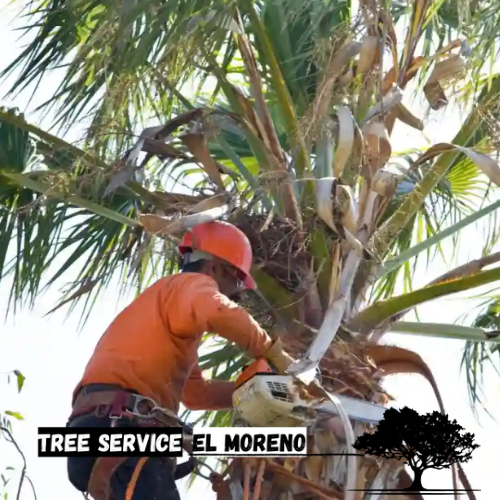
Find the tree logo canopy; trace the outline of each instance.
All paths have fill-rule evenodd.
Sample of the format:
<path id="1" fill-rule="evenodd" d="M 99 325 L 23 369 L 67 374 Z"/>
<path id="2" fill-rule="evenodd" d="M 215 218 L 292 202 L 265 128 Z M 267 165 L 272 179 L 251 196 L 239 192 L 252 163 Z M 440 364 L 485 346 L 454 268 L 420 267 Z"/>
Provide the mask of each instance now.
<path id="1" fill-rule="evenodd" d="M 447 415 L 437 411 L 421 415 L 412 409 L 405 407 L 399 410 L 393 408 L 385 411 L 384 417 L 379 423 L 375 431 L 369 431 L 358 437 L 353 447 L 366 455 L 370 455 L 387 459 L 404 460 L 414 473 L 414 478 L 411 485 L 400 490 L 366 490 L 370 491 L 390 491 L 396 494 L 401 491 L 434 491 L 443 494 L 453 494 L 458 491 L 473 491 L 471 490 L 429 490 L 422 485 L 422 475 L 426 469 L 443 469 L 448 468 L 455 464 L 465 463 L 471 459 L 472 452 L 480 446 L 474 443 L 474 434 L 465 431 L 455 420 L 451 421 Z"/>

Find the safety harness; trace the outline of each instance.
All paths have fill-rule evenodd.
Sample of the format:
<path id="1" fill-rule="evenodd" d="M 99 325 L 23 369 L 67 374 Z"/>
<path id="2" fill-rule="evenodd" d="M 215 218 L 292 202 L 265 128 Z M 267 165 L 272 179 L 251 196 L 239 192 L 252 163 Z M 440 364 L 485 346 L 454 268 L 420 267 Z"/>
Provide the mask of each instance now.
<path id="1" fill-rule="evenodd" d="M 72 413 L 69 420 L 71 422 L 85 415 L 93 414 L 100 418 L 106 417 L 111 419 L 111 427 L 116 427 L 119 420 L 128 419 L 139 427 L 181 427 L 187 436 L 192 436 L 192 427 L 181 421 L 177 415 L 169 410 L 158 406 L 154 400 L 123 389 L 99 384 L 82 387 L 74 401 Z M 96 500 L 108 500 L 110 495 L 110 483 L 112 475 L 116 470 L 128 457 L 115 457 L 108 456 L 97 458 L 94 464 L 88 486 L 88 493 Z M 186 476 L 195 469 L 195 463 L 193 459 L 181 464 L 177 469 L 175 459 L 169 458 L 164 460 L 167 467 L 171 467 L 176 480 Z M 191 452 L 189 440 L 184 439 L 184 449 L 189 453 Z M 144 460 L 137 464 L 138 471 L 134 471 L 134 477 L 138 475 L 144 464 Z M 130 487 L 135 487 L 136 481 L 131 481 Z"/>

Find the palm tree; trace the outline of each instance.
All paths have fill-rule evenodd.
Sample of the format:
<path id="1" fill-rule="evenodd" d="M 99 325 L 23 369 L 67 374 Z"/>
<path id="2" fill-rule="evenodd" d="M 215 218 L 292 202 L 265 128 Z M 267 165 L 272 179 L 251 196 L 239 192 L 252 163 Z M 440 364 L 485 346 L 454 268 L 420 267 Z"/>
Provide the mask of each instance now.
<path id="1" fill-rule="evenodd" d="M 12 90 L 20 91 L 43 76 L 46 70 L 66 63 L 63 82 L 45 106 L 57 106 L 57 124 L 68 129 L 77 122 L 89 125 L 83 144 L 76 146 L 27 122 L 16 109 L 0 110 L 0 277 L 13 277 L 12 304 L 34 301 L 40 290 L 74 274 L 59 307 L 85 300 L 84 321 L 102 288 L 120 273 L 124 289 L 135 285 L 139 291 L 157 277 L 177 270 L 175 243 L 187 227 L 219 217 L 234 222 L 249 236 L 256 258 L 254 273 L 260 291 L 240 299 L 273 335 L 280 334 L 292 355 L 300 357 L 302 369 L 319 365 L 325 390 L 385 404 L 389 401 L 381 385 L 383 376 L 404 372 L 420 373 L 431 382 L 442 410 L 441 397 L 428 366 L 416 353 L 380 343 L 387 331 L 442 335 L 469 341 L 467 353 L 488 352 L 494 313 L 471 327 L 401 322 L 405 314 L 424 302 L 499 281 L 500 269 L 482 270 L 500 260 L 494 253 L 462 266 L 419 289 L 395 296 L 396 283 L 401 276 L 411 284 L 412 263 L 475 221 L 495 213 L 500 201 L 493 201 L 500 181 L 500 167 L 489 155 L 496 150 L 495 127 L 500 76 L 485 72 L 485 63 L 494 57 L 500 11 L 495 2 L 371 1 L 350 2 L 317 0 L 144 2 L 102 4 L 85 0 L 72 1 L 29 2 L 26 29 L 36 36 L 3 75 L 23 66 Z M 312 457 L 296 463 L 287 459 L 284 465 L 337 496 L 353 481 L 362 488 L 382 479 L 403 486 L 408 479 L 399 463 L 360 460 L 356 468 L 341 466 L 339 457 Z M 401 123 L 422 132 L 426 124 L 408 109 L 408 95 L 413 88 L 435 113 L 451 101 L 465 103 L 468 113 L 452 143 L 439 143 L 425 150 L 398 152 L 390 137 Z M 200 361 L 216 377 L 231 379 L 247 361 L 235 346 L 215 343 Z M 291 482 L 276 474 L 262 483 L 262 497 L 288 499 Z M 315 437 L 315 447 L 335 452 L 347 449 L 341 434 Z M 231 414 L 220 412 L 203 416 L 204 423 L 229 425 Z M 344 491 L 344 499 L 355 498 L 355 491 Z M 489 250 L 494 242 L 494 235 L 483 244 Z M 236 466 L 231 480 L 241 482 Z"/>

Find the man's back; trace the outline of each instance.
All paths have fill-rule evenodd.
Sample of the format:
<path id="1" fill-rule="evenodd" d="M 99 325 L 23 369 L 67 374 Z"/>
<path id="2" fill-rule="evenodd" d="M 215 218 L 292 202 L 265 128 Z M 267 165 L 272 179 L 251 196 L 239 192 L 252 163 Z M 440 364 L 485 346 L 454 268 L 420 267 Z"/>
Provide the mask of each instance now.
<path id="1" fill-rule="evenodd" d="M 212 283 L 211 279 L 203 275 L 192 273 L 183 273 L 161 279 L 147 289 L 117 316 L 101 338 L 88 364 L 79 386 L 94 383 L 118 385 L 135 391 L 156 401 L 162 406 L 177 411 L 185 381 L 197 360 L 197 349 L 204 330 L 196 321 L 190 310 L 192 306 L 189 299 L 191 292 L 200 287 Z"/>

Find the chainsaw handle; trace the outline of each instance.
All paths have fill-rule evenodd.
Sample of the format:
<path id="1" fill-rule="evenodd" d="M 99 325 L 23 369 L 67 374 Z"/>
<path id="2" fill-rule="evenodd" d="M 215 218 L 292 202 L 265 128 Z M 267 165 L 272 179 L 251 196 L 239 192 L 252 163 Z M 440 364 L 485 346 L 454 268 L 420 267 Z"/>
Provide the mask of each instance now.
<path id="1" fill-rule="evenodd" d="M 276 368 L 270 361 L 266 359 L 266 363 L 268 364 L 271 369 L 273 374 L 278 374 L 278 370 Z"/>
<path id="2" fill-rule="evenodd" d="M 267 359 L 263 357 L 259 357 L 244 367 L 238 377 L 236 382 L 238 387 L 250 379 L 254 376 L 258 374 L 278 374 L 277 370 L 271 365 Z"/>

